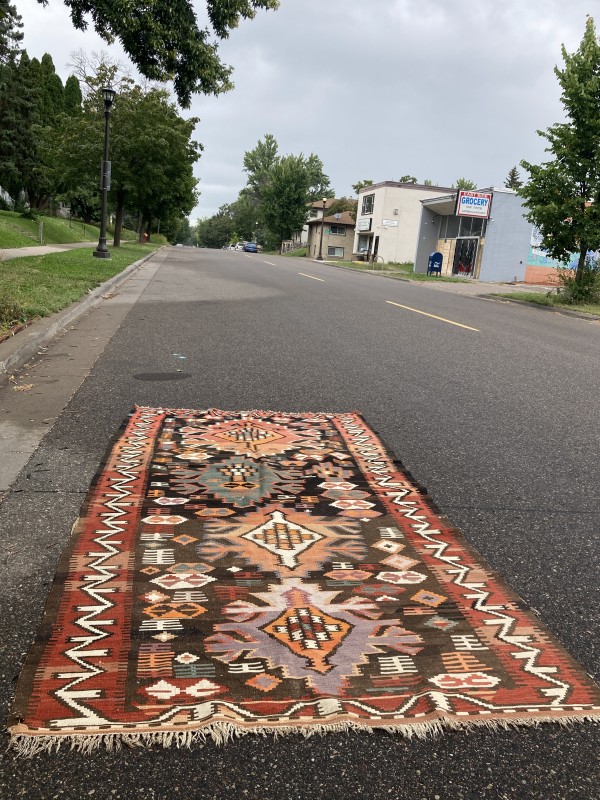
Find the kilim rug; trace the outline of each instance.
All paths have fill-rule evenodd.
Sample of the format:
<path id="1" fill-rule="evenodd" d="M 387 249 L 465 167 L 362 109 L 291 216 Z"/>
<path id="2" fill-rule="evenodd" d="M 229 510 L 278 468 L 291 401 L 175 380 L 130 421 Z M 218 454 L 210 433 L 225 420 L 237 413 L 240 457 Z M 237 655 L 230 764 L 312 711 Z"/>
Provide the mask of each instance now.
<path id="1" fill-rule="evenodd" d="M 374 728 L 420 736 L 455 727 L 490 726 L 600 718 L 600 690 L 516 597 L 488 568 L 428 500 L 358 414 L 199 411 L 137 407 L 125 425 L 94 482 L 57 573 L 39 636 L 23 669 L 9 721 L 13 747 L 25 755 L 66 743 L 86 751 L 98 745 L 172 743 L 181 746 L 209 736 L 219 742 L 242 733 L 305 733 Z"/>

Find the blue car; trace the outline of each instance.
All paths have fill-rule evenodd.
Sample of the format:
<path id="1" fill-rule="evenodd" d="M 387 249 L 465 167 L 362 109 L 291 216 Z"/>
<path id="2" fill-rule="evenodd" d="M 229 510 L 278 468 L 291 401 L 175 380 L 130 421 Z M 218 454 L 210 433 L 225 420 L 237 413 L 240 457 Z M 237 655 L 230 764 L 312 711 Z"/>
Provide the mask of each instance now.
<path id="1" fill-rule="evenodd" d="M 244 252 L 257 253 L 258 251 L 257 244 L 254 242 L 246 242 L 244 245 Z"/>

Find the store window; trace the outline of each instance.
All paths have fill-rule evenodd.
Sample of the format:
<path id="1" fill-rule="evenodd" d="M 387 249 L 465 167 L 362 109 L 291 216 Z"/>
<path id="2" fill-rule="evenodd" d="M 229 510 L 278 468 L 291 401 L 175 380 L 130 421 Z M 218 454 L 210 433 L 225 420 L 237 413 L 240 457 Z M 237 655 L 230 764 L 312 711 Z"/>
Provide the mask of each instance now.
<path id="1" fill-rule="evenodd" d="M 363 197 L 362 206 L 362 214 L 364 215 L 373 213 L 374 205 L 374 194 L 370 194 Z"/>
<path id="2" fill-rule="evenodd" d="M 450 216 L 446 219 L 448 219 L 445 238 L 451 239 L 458 238 L 459 230 L 460 218 L 455 216 Z"/>
<path id="3" fill-rule="evenodd" d="M 327 255 L 329 256 L 343 258 L 344 254 L 344 248 L 340 247 L 328 246 Z"/>
<path id="4" fill-rule="evenodd" d="M 331 224 L 329 232 L 333 235 L 337 235 L 346 236 L 346 225 L 341 225 Z"/>
<path id="5" fill-rule="evenodd" d="M 478 237 L 482 235 L 483 225 L 484 220 L 480 218 L 466 217 L 462 217 L 460 220 L 460 237 L 467 237 L 476 236 Z"/>

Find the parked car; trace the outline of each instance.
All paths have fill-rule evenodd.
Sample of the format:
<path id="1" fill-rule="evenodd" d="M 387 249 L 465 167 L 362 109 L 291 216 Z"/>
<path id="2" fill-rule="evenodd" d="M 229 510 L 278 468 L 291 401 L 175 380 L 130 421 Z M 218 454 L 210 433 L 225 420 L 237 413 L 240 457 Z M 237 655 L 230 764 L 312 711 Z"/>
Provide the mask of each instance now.
<path id="1" fill-rule="evenodd" d="M 235 245 L 235 250 L 238 251 L 243 251 L 245 246 L 245 242 L 241 241 Z"/>
<path id="2" fill-rule="evenodd" d="M 254 242 L 246 242 L 244 246 L 244 252 L 256 253 L 258 252 L 258 248 L 256 243 Z"/>

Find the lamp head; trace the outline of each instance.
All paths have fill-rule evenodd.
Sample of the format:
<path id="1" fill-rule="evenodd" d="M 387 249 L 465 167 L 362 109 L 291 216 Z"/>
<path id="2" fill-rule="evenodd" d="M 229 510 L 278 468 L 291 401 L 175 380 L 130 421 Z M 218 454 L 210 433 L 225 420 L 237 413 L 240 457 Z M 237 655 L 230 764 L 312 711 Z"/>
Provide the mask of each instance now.
<path id="1" fill-rule="evenodd" d="M 105 108 L 109 109 L 113 103 L 116 92 L 112 87 L 103 87 L 102 90 L 103 99 L 104 99 Z"/>

